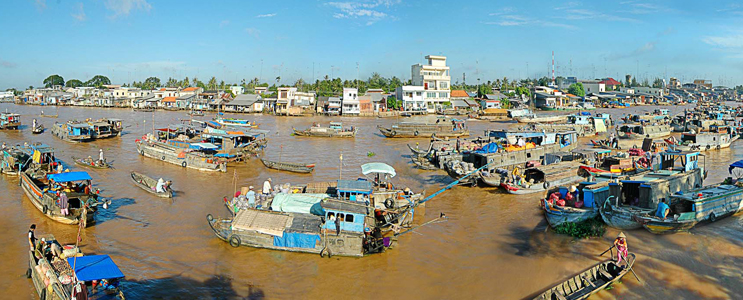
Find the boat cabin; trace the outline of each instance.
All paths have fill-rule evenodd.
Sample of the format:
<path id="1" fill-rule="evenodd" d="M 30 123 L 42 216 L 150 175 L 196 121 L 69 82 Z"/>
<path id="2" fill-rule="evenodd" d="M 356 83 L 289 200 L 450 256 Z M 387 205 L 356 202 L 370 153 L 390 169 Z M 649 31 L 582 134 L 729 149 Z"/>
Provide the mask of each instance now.
<path id="1" fill-rule="evenodd" d="M 365 180 L 338 180 L 336 190 L 338 198 L 351 201 L 364 203 L 369 201 L 369 196 L 373 193 L 373 189 L 372 182 Z"/>
<path id="2" fill-rule="evenodd" d="M 532 143 L 537 146 L 559 143 L 562 147 L 573 144 L 577 141 L 577 133 L 573 131 L 559 132 L 524 131 L 493 130 L 486 130 L 485 135 L 489 138 L 494 138 L 501 139 L 512 145 L 516 145 L 519 138 L 523 138 L 527 144 Z"/>
<path id="3" fill-rule="evenodd" d="M 62 126 L 66 126 L 67 132 L 68 137 L 72 139 L 78 139 L 91 138 L 92 134 L 91 126 L 87 124 L 81 123 L 68 123 Z"/>
<path id="4" fill-rule="evenodd" d="M 103 121 L 96 121 L 94 122 L 90 122 L 88 123 L 90 126 L 94 137 L 106 137 L 114 135 L 118 133 L 114 131 L 114 129 L 113 125 L 107 122 Z"/>
<path id="5" fill-rule="evenodd" d="M 321 229 L 333 232 L 348 232 L 360 234 L 364 234 L 365 224 L 365 218 L 370 212 L 365 204 L 346 200 L 329 198 L 322 200 L 321 205 L 325 213 L 325 221 Z"/>
<path id="6" fill-rule="evenodd" d="M 343 126 L 341 122 L 331 122 L 330 121 L 329 126 L 330 129 L 343 130 Z"/>
<path id="7" fill-rule="evenodd" d="M 674 193 L 671 197 L 669 205 L 670 211 L 668 215 L 676 221 L 684 221 L 703 220 L 708 218 L 711 214 L 718 218 L 724 217 L 724 214 L 737 211 L 743 197 L 743 189 L 733 185 L 728 185 L 722 184 L 689 191 Z M 720 200 L 731 203 L 732 207 L 725 208 L 725 203 L 720 203 Z"/>
<path id="8" fill-rule="evenodd" d="M 32 145 L 23 148 L 23 151 L 27 153 L 32 159 L 30 168 L 42 170 L 48 173 L 55 172 L 56 165 L 63 163 L 55 157 L 54 148 L 44 144 L 40 144 L 38 145 Z"/>
<path id="9" fill-rule="evenodd" d="M 68 190 L 67 195 L 70 209 L 78 209 L 82 208 L 84 204 L 92 200 L 95 201 L 95 197 L 91 197 L 92 193 L 92 179 L 88 173 L 84 172 L 64 172 L 66 173 L 49 174 L 42 178 L 32 178 L 36 186 L 42 191 L 46 190 L 45 195 L 42 199 L 42 203 L 49 206 L 56 205 L 56 201 L 58 197 L 57 190 Z"/>
<path id="10" fill-rule="evenodd" d="M 11 113 L 3 112 L 5 113 L 0 113 L 0 128 L 16 128 L 21 125 L 19 124 L 21 123 L 20 116 L 19 114 Z"/>

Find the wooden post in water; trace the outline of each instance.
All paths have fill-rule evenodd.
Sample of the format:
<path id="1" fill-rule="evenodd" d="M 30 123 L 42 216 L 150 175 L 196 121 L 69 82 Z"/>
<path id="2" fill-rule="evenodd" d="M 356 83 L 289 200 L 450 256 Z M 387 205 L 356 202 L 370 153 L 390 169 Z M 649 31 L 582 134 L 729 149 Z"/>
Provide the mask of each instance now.
<path id="1" fill-rule="evenodd" d="M 342 178 L 342 166 L 343 156 L 341 151 L 339 158 L 340 162 L 339 169 L 339 180 L 343 179 Z"/>

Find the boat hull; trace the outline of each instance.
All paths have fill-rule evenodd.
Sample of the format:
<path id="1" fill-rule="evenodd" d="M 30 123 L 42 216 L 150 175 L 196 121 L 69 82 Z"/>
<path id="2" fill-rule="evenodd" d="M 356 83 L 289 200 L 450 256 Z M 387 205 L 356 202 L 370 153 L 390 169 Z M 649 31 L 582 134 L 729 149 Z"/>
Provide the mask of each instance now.
<path id="1" fill-rule="evenodd" d="M 550 226 L 554 228 L 567 223 L 576 223 L 588 220 L 594 218 L 598 215 L 598 209 L 593 208 L 589 209 L 581 209 L 546 205 L 543 209 L 546 218 Z"/>
<path id="2" fill-rule="evenodd" d="M 43 191 L 35 184 L 28 174 L 24 173 L 21 173 L 21 185 L 25 194 L 31 203 L 42 213 L 49 218 L 55 221 L 63 224 L 74 225 L 79 224 L 80 219 L 82 214 L 80 209 L 76 209 L 70 208 L 70 215 L 66 216 L 62 215 L 58 206 L 42 202 L 51 202 L 51 199 L 43 199 L 44 197 Z M 97 208 L 87 208 L 86 220 L 85 225 L 89 226 L 95 222 L 95 218 L 94 218 Z"/>
<path id="3" fill-rule="evenodd" d="M 139 141 L 141 142 L 136 142 L 138 153 L 142 156 L 155 159 L 186 168 L 189 168 L 201 171 L 226 172 L 227 168 L 225 162 L 219 162 L 213 158 L 202 157 L 194 154 L 186 154 L 181 157 L 172 149 L 166 146 L 158 146 L 155 144 L 149 144 Z"/>

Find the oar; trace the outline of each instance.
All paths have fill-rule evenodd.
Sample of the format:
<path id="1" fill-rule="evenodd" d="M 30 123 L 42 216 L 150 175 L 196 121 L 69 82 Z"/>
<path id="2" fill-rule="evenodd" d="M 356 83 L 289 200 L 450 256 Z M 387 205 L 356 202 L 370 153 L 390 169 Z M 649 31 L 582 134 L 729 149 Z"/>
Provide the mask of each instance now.
<path id="1" fill-rule="evenodd" d="M 613 244 L 612 246 L 600 254 L 599 256 L 603 256 L 606 252 L 610 251 L 611 249 L 615 247 Z"/>

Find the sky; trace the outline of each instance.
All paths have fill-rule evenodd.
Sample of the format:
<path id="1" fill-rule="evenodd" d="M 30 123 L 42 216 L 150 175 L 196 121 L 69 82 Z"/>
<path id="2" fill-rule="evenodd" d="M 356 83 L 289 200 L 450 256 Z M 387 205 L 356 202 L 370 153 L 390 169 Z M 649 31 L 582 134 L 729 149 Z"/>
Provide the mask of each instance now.
<path id="1" fill-rule="evenodd" d="M 553 50 L 556 76 L 576 76 L 581 79 L 613 77 L 621 80 L 627 73 L 641 79 L 676 77 L 686 82 L 702 78 L 712 80 L 714 85 L 743 85 L 743 6 L 735 1 L 540 1 L 530 0 L 514 1 L 332 0 L 276 1 L 102 0 L 5 0 L 0 14 L 0 89 L 39 86 L 48 75 L 58 74 L 68 79 L 87 80 L 97 74 L 106 75 L 115 83 L 129 83 L 155 76 L 165 82 L 168 77 L 207 80 L 212 77 L 231 83 L 258 78 L 265 82 L 292 85 L 299 77 L 308 82 L 328 76 L 346 79 L 367 78 L 375 71 L 383 76 L 410 79 L 411 64 L 423 63 L 425 55 L 445 55 L 451 69 L 452 83 L 465 81 L 471 84 L 497 79 L 551 76 Z"/>

